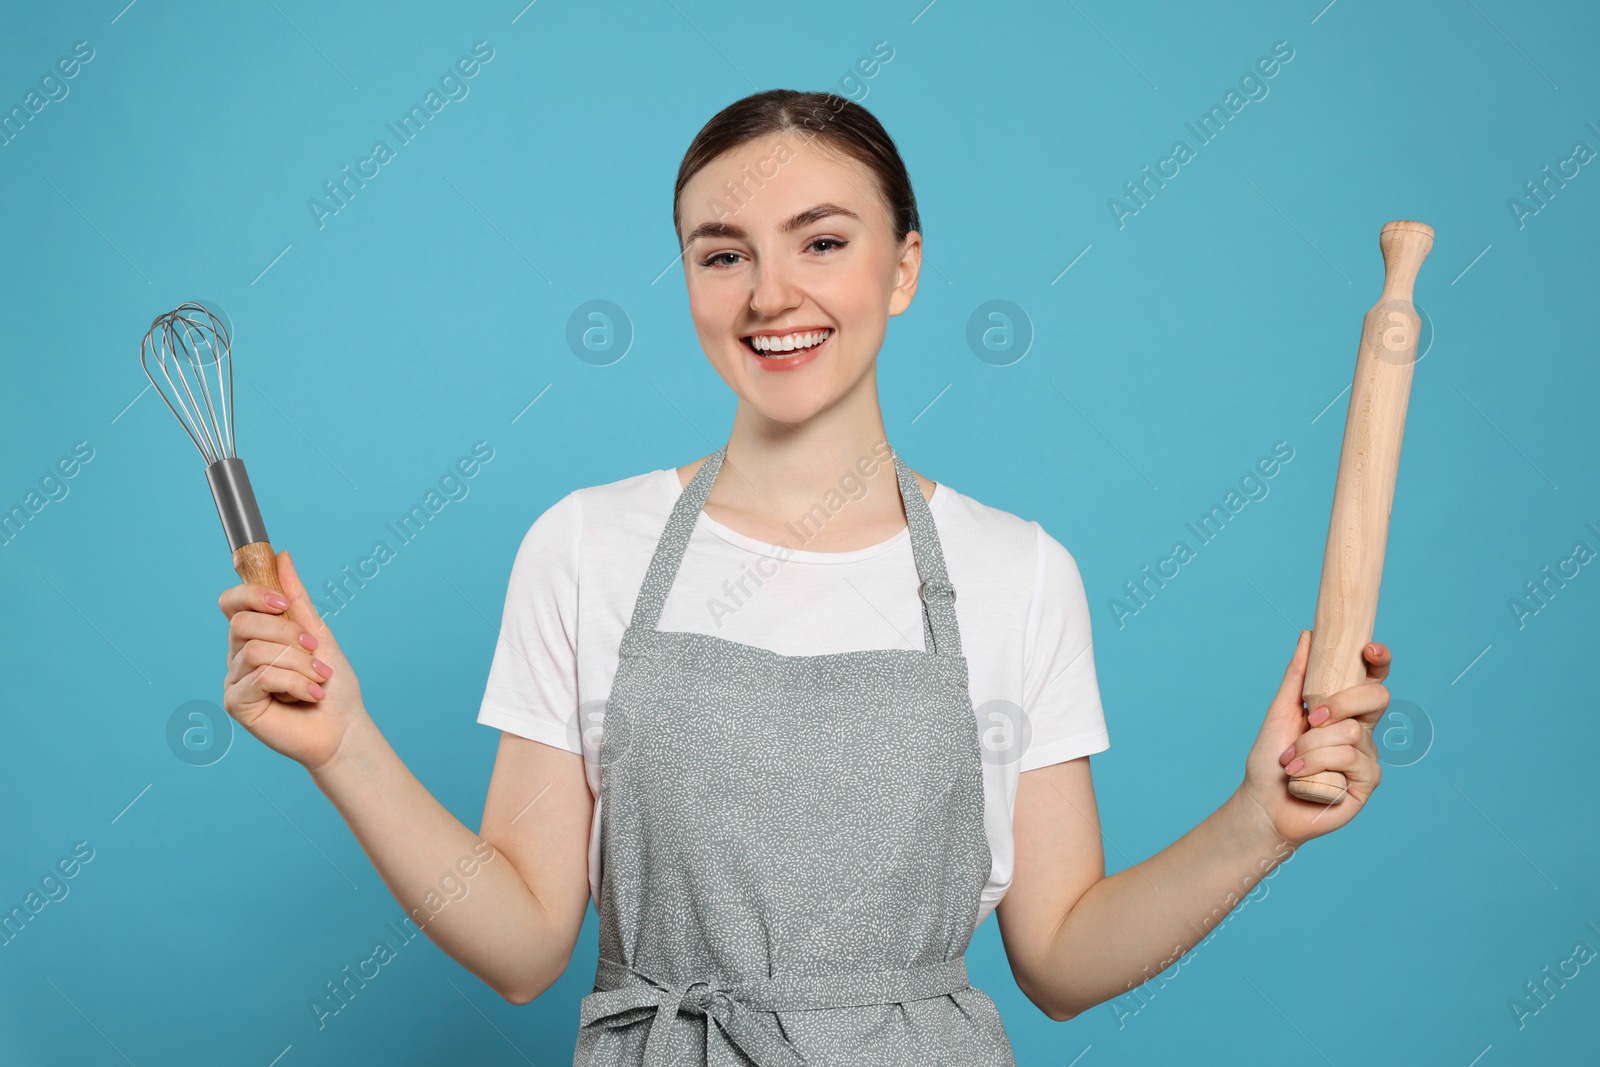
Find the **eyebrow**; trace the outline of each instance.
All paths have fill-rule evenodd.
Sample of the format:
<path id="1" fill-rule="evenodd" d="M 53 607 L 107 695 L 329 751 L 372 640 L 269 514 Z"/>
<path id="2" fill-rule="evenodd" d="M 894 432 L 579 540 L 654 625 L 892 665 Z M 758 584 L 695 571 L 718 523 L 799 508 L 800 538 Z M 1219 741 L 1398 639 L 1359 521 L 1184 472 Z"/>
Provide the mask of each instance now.
<path id="1" fill-rule="evenodd" d="M 800 212 L 778 226 L 779 232 L 787 234 L 827 217 L 842 216 L 860 222 L 859 214 L 833 203 L 822 203 Z M 747 232 L 740 226 L 727 222 L 707 222 L 698 226 L 687 235 L 685 247 L 700 238 L 717 238 L 740 239 L 747 237 Z"/>

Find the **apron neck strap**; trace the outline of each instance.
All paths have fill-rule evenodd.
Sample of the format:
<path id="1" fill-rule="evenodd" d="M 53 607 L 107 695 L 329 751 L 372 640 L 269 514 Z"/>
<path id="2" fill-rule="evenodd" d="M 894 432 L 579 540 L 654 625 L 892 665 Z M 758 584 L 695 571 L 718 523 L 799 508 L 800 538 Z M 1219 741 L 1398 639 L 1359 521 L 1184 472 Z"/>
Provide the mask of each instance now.
<path id="1" fill-rule="evenodd" d="M 954 605 L 955 590 L 947 575 L 941 546 L 930 509 L 913 474 L 891 447 L 901 498 L 907 520 L 923 606 L 924 649 L 943 655 L 961 655 L 960 640 Z M 682 489 L 660 537 L 635 604 L 630 629 L 655 630 L 698 518 L 728 450 L 725 443 L 703 463 L 687 486 Z"/>

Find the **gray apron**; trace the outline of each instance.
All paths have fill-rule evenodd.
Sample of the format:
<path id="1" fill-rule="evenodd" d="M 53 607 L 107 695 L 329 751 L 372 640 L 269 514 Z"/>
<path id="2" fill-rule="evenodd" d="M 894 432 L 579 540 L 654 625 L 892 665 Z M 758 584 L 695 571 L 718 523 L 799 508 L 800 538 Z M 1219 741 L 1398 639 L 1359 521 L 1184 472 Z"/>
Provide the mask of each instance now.
<path id="1" fill-rule="evenodd" d="M 701 1065 L 708 1067 L 894 1067 L 948 1064 L 1014 1067 L 1013 1052 L 993 1001 L 969 983 L 964 958 L 991 861 L 984 825 L 982 760 L 953 598 L 935 525 L 919 486 L 897 453 L 894 459 L 923 601 L 924 649 L 883 649 L 793 657 L 699 633 L 657 631 L 657 623 L 703 505 L 726 454 L 726 444 L 707 460 L 678 498 L 657 545 L 624 637 L 602 727 L 598 970 L 594 990 L 582 1002 L 574 1067 Z"/>

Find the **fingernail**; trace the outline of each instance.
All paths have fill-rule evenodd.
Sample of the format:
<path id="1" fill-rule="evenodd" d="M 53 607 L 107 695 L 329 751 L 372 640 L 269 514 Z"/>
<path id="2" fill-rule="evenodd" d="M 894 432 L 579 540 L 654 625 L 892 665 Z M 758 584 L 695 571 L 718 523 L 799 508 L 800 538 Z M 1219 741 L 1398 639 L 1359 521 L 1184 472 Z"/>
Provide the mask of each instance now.
<path id="1" fill-rule="evenodd" d="M 1281 764 L 1288 760 L 1294 754 L 1295 746 L 1291 744 L 1280 756 L 1280 764 Z"/>
<path id="2" fill-rule="evenodd" d="M 311 683 L 308 687 L 308 691 L 313 698 L 317 700 L 322 700 L 325 696 L 325 690 L 319 685 L 315 683 Z"/>
<path id="3" fill-rule="evenodd" d="M 1296 773 L 1304 767 L 1305 763 L 1304 759 L 1296 759 L 1286 767 L 1286 772 L 1291 775 Z"/>
<path id="4" fill-rule="evenodd" d="M 1318 706 L 1308 717 L 1308 722 L 1313 726 L 1319 726 L 1329 718 L 1331 713 L 1327 706 Z"/>
<path id="5" fill-rule="evenodd" d="M 269 593 L 265 598 L 266 605 L 279 610 L 286 609 L 289 605 L 288 600 L 282 596 L 275 593 Z"/>
<path id="6" fill-rule="evenodd" d="M 318 660 L 313 658 L 312 665 L 313 669 L 325 679 L 331 676 L 332 671 L 330 667 Z"/>
<path id="7" fill-rule="evenodd" d="M 313 650 L 318 646 L 318 642 L 316 638 L 308 633 L 302 632 L 299 636 L 299 640 L 303 647 L 309 651 Z"/>

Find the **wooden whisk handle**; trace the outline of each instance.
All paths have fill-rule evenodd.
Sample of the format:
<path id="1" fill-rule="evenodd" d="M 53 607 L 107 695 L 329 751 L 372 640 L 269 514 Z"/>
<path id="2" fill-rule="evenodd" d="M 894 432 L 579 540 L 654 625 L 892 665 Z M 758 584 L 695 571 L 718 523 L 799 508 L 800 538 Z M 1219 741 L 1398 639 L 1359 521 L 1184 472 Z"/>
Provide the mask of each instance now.
<path id="1" fill-rule="evenodd" d="M 278 576 L 274 551 L 269 541 L 258 541 L 243 545 L 233 553 L 233 567 L 243 581 L 265 585 L 287 598 Z"/>

